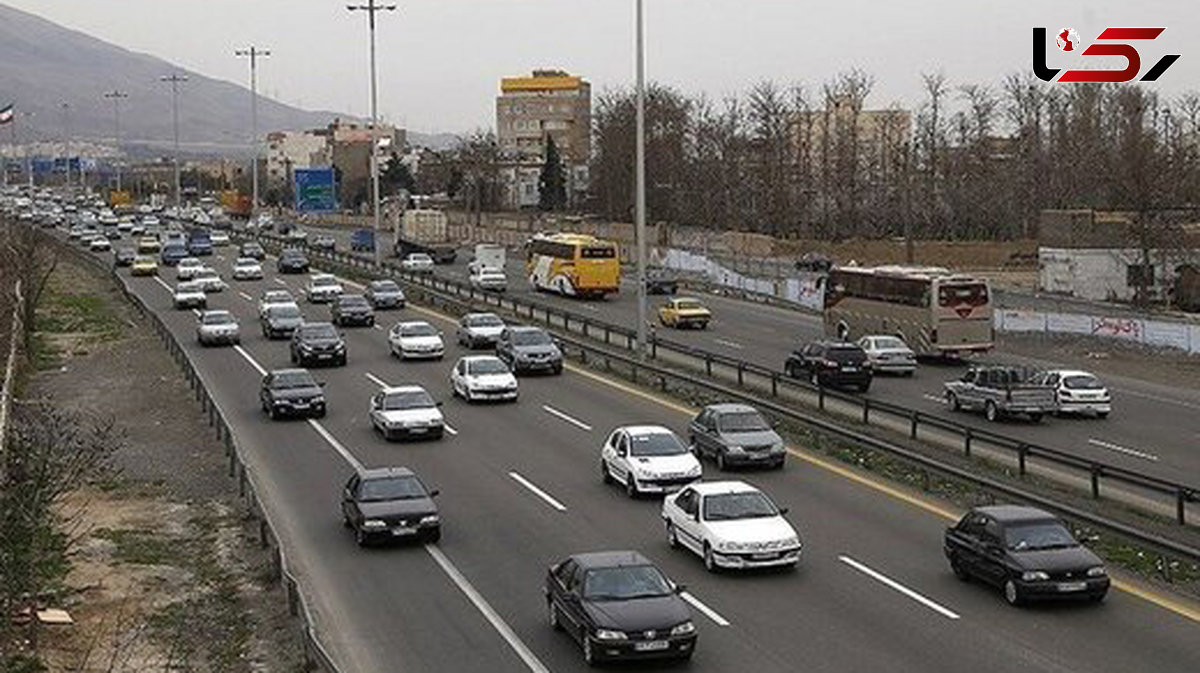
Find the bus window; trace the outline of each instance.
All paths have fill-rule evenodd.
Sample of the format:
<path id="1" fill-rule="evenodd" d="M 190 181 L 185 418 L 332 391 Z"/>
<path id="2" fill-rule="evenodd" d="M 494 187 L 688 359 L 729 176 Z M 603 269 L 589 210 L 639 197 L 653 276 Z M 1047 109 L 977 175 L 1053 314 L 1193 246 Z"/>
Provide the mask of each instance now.
<path id="1" fill-rule="evenodd" d="M 988 303 L 988 293 L 986 285 L 982 283 L 971 283 L 967 284 L 944 284 L 940 286 L 938 291 L 940 307 L 950 307 L 962 305 L 975 306 L 980 306 Z"/>
<path id="2" fill-rule="evenodd" d="M 616 257 L 616 252 L 614 248 L 605 246 L 592 246 L 588 247 L 582 247 L 580 251 L 580 257 L 584 259 L 610 259 Z"/>

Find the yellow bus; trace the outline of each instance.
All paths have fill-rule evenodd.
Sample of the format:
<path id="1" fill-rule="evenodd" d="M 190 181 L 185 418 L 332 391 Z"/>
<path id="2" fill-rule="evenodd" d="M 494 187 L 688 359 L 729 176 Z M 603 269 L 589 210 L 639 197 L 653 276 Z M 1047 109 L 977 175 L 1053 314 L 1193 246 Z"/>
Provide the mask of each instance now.
<path id="1" fill-rule="evenodd" d="M 894 335 L 900 337 L 919 355 L 955 357 L 974 352 L 984 352 L 992 348 L 994 339 L 993 306 L 989 285 L 986 280 L 952 273 L 942 267 L 917 267 L 886 266 L 871 268 L 839 267 L 831 270 L 825 284 L 824 301 L 824 318 L 826 334 L 845 340 L 857 339 L 867 335 Z"/>
<path id="2" fill-rule="evenodd" d="M 527 274 L 531 285 L 535 290 L 555 292 L 565 296 L 580 297 L 601 297 L 619 291 L 620 265 L 616 243 L 596 238 L 590 235 L 568 233 L 536 234 L 527 245 Z"/>

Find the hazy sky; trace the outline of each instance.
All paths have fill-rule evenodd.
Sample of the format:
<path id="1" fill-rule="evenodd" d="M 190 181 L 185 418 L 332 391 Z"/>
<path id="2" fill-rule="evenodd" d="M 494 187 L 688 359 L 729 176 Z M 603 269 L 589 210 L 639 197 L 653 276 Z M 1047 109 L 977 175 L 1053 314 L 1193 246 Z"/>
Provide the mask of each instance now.
<path id="1" fill-rule="evenodd" d="M 1086 44 L 1106 26 L 1166 26 L 1166 32 L 1154 42 L 1141 45 L 1144 72 L 1163 53 L 1183 54 L 1155 87 L 1168 94 L 1200 86 L 1200 3 L 1195 0 L 1099 0 L 1081 1 L 1007 0 L 646 0 L 649 78 L 715 97 L 743 91 L 760 78 L 817 85 L 839 71 L 858 66 L 876 77 L 870 105 L 882 107 L 894 101 L 909 106 L 920 100 L 920 72 L 942 69 L 953 83 L 998 83 L 1006 73 L 1030 70 L 1031 27 L 1075 28 Z M 536 67 L 559 67 L 587 77 L 597 92 L 633 80 L 633 0 L 387 0 L 401 5 L 399 11 L 381 16 L 378 34 L 381 113 L 389 120 L 416 130 L 460 132 L 494 124 L 494 101 L 500 77 L 522 74 Z M 348 12 L 338 0 L 0 0 L 132 50 L 149 53 L 211 76 L 244 83 L 247 65 L 232 50 L 253 43 L 273 50 L 260 71 L 260 91 L 290 104 L 366 115 L 369 108 L 366 16 Z M 1061 52 L 1051 49 L 1051 66 L 1071 64 Z M 1092 57 L 1092 67 L 1123 64 Z"/>

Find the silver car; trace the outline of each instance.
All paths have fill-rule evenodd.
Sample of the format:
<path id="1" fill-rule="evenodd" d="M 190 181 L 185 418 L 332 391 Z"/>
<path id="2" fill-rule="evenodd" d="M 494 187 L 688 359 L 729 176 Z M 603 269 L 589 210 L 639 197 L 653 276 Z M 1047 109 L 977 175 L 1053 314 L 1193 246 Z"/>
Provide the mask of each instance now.
<path id="1" fill-rule="evenodd" d="M 858 340 L 857 344 L 865 351 L 873 373 L 888 373 L 906 376 L 912 376 L 917 368 L 917 362 L 915 354 L 901 338 L 890 335 L 868 335 Z"/>
<path id="2" fill-rule="evenodd" d="M 202 313 L 198 319 L 197 326 L 197 339 L 200 345 L 204 346 L 215 345 L 234 345 L 240 343 L 240 330 L 237 321 L 229 311 L 223 310 L 210 310 Z"/>

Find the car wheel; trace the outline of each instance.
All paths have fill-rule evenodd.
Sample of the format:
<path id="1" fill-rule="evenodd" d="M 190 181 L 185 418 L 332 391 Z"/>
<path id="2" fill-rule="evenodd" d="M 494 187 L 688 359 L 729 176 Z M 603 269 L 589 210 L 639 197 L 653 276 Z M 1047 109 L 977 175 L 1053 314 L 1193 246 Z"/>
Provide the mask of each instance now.
<path id="1" fill-rule="evenodd" d="M 989 400 L 985 405 L 985 417 L 990 422 L 996 422 L 999 417 L 999 411 L 995 403 Z"/>
<path id="2" fill-rule="evenodd" d="M 294 351 L 290 351 L 289 356 L 290 354 L 290 360 L 292 364 L 298 364 L 298 360 L 297 355 Z"/>
<path id="3" fill-rule="evenodd" d="M 950 565 L 955 577 L 961 581 L 966 582 L 970 580 L 970 576 L 956 555 L 950 558 Z"/>
<path id="4" fill-rule="evenodd" d="M 554 375 L 561 375 L 563 371 L 563 365 L 559 364 L 559 365 L 555 366 L 552 371 Z"/>
<path id="5" fill-rule="evenodd" d="M 809 378 L 809 382 L 815 387 L 820 387 L 820 378 L 818 373 L 814 370 L 810 372 Z"/>
<path id="6" fill-rule="evenodd" d="M 860 393 L 866 393 L 869 391 L 871 383 L 867 382 L 869 383 L 864 383 L 859 386 L 858 389 Z"/>
<path id="7" fill-rule="evenodd" d="M 607 484 L 611 484 L 615 481 L 609 471 L 607 464 L 601 459 L 600 466 L 601 475 L 602 479 L 602 483 Z"/>
<path id="8" fill-rule="evenodd" d="M 948 393 L 946 397 L 947 403 L 951 410 L 957 412 L 961 410 L 961 405 L 957 397 L 954 393 Z"/>
<path id="9" fill-rule="evenodd" d="M 347 515 L 343 511 L 342 519 L 342 523 L 343 527 L 348 529 L 352 527 L 352 523 Z"/>
<path id="10" fill-rule="evenodd" d="M 709 572 L 714 573 L 719 571 L 719 567 L 715 560 L 715 555 L 710 545 L 706 542 L 703 549 L 703 557 L 705 569 Z"/>
<path id="11" fill-rule="evenodd" d="M 326 407 L 322 407 L 313 413 L 313 417 L 317 419 L 323 419 L 326 415 Z"/>
<path id="12" fill-rule="evenodd" d="M 557 609 L 552 600 L 547 599 L 547 619 L 550 626 L 554 631 L 562 631 L 563 628 L 559 620 Z"/>
<path id="13" fill-rule="evenodd" d="M 676 530 L 672 522 L 668 521 L 666 524 L 666 536 L 668 545 L 673 549 L 677 549 L 679 547 L 679 543 Z"/>
<path id="14" fill-rule="evenodd" d="M 431 544 L 435 544 L 440 541 L 441 533 L 440 526 L 426 536 L 426 542 Z"/>
<path id="15" fill-rule="evenodd" d="M 355 528 L 355 538 L 356 544 L 360 547 L 365 547 L 367 544 L 367 537 L 364 531 L 360 528 Z"/>
<path id="16" fill-rule="evenodd" d="M 271 420 L 279 420 L 281 416 L 280 412 L 274 407 L 269 407 L 268 412 L 269 416 Z"/>
<path id="17" fill-rule="evenodd" d="M 636 499 L 640 495 L 635 478 L 631 471 L 627 476 L 625 486 L 627 496 L 632 499 Z"/>
<path id="18" fill-rule="evenodd" d="M 1108 412 L 1098 412 L 1097 414 L 1097 418 L 1102 420 L 1107 418 L 1109 414 Z"/>
<path id="19" fill-rule="evenodd" d="M 1023 602 L 1018 587 L 1011 578 L 1004 583 L 1004 595 L 1006 602 L 1013 606 L 1019 606 Z"/>
<path id="20" fill-rule="evenodd" d="M 585 633 L 583 636 L 583 644 L 582 642 L 584 661 L 590 666 L 595 666 L 597 663 L 597 659 L 593 649 L 593 647 L 590 636 Z"/>
<path id="21" fill-rule="evenodd" d="M 1044 415 L 1040 413 L 1033 413 L 1029 414 L 1029 418 L 1032 423 L 1040 423 Z"/>
<path id="22" fill-rule="evenodd" d="M 718 452 L 716 456 L 716 464 L 719 471 L 727 471 L 729 467 L 727 461 L 726 456 L 724 452 Z"/>

